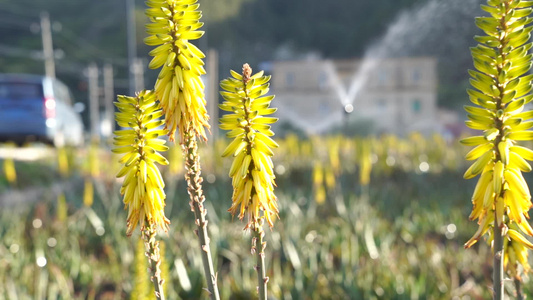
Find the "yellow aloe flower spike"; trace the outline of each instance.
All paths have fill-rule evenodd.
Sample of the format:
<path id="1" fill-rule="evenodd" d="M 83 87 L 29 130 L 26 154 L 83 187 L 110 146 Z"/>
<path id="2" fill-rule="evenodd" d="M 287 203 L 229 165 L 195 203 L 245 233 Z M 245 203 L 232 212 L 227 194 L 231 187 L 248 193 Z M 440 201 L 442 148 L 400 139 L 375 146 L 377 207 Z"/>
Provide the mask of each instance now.
<path id="1" fill-rule="evenodd" d="M 238 212 L 239 219 L 243 219 L 246 214 L 249 219 L 246 228 L 256 225 L 261 218 L 260 211 L 264 211 L 264 216 L 270 227 L 273 227 L 274 217 L 278 215 L 277 199 L 274 193 L 274 176 L 272 159 L 273 153 L 271 148 L 277 148 L 278 144 L 269 137 L 275 135 L 270 129 L 270 124 L 276 122 L 277 118 L 266 116 L 275 112 L 276 108 L 270 108 L 270 104 L 274 96 L 263 96 L 268 93 L 270 76 L 264 76 L 262 71 L 252 76 L 252 69 L 246 63 L 243 67 L 243 76 L 231 70 L 232 77 L 221 81 L 220 85 L 225 91 L 220 93 L 226 101 L 219 106 L 222 110 L 232 112 L 220 118 L 220 129 L 229 130 L 226 136 L 234 139 L 223 152 L 222 157 L 231 155 L 235 158 L 228 175 L 232 178 L 234 188 L 231 207 L 229 211 L 234 215 Z"/>
<path id="2" fill-rule="evenodd" d="M 113 153 L 122 154 L 119 162 L 124 164 L 116 176 L 125 178 L 120 191 L 123 196 L 125 205 L 128 210 L 127 229 L 127 236 L 131 235 L 138 223 L 144 228 L 145 221 L 150 225 L 155 225 L 167 231 L 169 222 L 164 213 L 165 200 L 164 185 L 160 172 L 154 162 L 165 165 L 169 162 L 157 151 L 164 151 L 168 150 L 164 140 L 157 137 L 167 134 L 167 130 L 162 130 L 157 128 L 163 125 L 163 121 L 159 120 L 163 113 L 159 107 L 152 91 L 142 91 L 136 97 L 118 96 L 118 102 L 114 102 L 119 111 L 116 115 L 117 124 L 126 129 L 115 131 Z"/>
<path id="3" fill-rule="evenodd" d="M 174 140 L 175 132 L 178 128 L 181 141 L 183 141 L 185 132 L 191 130 L 202 139 L 207 140 L 205 128 L 209 128 L 207 111 L 205 107 L 204 84 L 200 78 L 205 72 L 203 59 L 205 55 L 196 46 L 188 41 L 198 39 L 205 33 L 197 30 L 204 25 L 199 20 L 202 16 L 202 12 L 198 10 L 199 4 L 195 4 L 198 0 L 148 0 L 146 14 L 152 22 L 146 25 L 146 30 L 149 35 L 144 41 L 148 46 L 158 46 L 149 53 L 153 58 L 149 64 L 149 68 L 156 69 L 162 67 L 155 85 L 155 92 L 165 115 L 165 126 L 169 131 L 170 141 Z"/>
<path id="4" fill-rule="evenodd" d="M 521 173 L 531 171 L 532 167 L 526 160 L 533 160 L 532 150 L 516 145 L 521 141 L 533 140 L 533 132 L 528 130 L 533 127 L 531 111 L 524 111 L 525 105 L 533 100 L 532 85 L 533 75 L 529 74 L 532 64 L 532 55 L 528 53 L 533 44 L 529 43 L 532 27 L 527 25 L 531 23 L 532 1 L 512 0 L 487 0 L 487 4 L 480 7 L 490 15 L 476 18 L 476 24 L 487 35 L 474 37 L 479 44 L 471 49 L 475 70 L 469 70 L 471 84 L 473 88 L 467 91 L 473 106 L 465 106 L 468 118 L 466 125 L 475 130 L 481 130 L 483 134 L 464 139 L 460 142 L 468 146 L 477 146 L 467 154 L 466 158 L 475 162 L 465 171 L 464 178 L 469 179 L 481 174 L 472 197 L 473 210 L 470 216 L 472 220 L 478 219 L 479 229 L 465 245 L 466 249 L 476 243 L 488 231 L 494 250 L 494 259 L 493 282 L 495 299 L 503 299 L 503 275 L 500 267 L 502 263 L 509 268 L 506 270 L 516 276 L 516 262 L 522 264 L 525 270 L 529 269 L 527 262 L 527 249 L 533 249 L 533 244 L 522 234 L 533 235 L 533 231 L 527 222 L 528 212 L 532 205 L 530 191 Z"/>

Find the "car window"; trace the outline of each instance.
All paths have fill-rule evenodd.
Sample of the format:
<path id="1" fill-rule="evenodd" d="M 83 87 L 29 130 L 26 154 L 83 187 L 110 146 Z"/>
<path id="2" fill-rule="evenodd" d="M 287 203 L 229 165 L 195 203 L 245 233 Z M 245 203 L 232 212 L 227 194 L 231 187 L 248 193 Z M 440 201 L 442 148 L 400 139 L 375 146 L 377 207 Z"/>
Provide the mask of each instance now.
<path id="1" fill-rule="evenodd" d="M 37 98 L 42 99 L 43 97 L 43 92 L 42 87 L 39 83 L 16 82 L 0 82 L 0 99 L 33 99 Z"/>

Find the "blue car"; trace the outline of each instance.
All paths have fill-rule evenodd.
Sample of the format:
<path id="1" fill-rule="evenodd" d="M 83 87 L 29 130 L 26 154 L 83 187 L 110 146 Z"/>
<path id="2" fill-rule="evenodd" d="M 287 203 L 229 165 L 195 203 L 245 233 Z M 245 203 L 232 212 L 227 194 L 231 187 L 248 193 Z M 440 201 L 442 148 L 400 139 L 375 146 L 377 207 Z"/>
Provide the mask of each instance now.
<path id="1" fill-rule="evenodd" d="M 84 141 L 84 133 L 83 124 L 80 116 L 73 108 L 71 94 L 66 85 L 56 79 L 43 76 L 22 74 L 0 74 L 0 141 L 13 141 L 20 144 L 30 141 L 40 141 L 52 144 L 56 146 L 81 146 Z"/>

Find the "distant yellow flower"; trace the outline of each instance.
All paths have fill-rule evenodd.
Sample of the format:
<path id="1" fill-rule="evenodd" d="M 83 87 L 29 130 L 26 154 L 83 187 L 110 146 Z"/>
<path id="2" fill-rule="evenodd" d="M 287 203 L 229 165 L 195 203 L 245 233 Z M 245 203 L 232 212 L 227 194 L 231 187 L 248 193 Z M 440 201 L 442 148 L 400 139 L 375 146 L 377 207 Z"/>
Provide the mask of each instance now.
<path id="1" fill-rule="evenodd" d="M 164 215 L 165 197 L 163 180 L 155 162 L 165 165 L 169 163 L 167 159 L 157 152 L 169 150 L 164 141 L 157 137 L 167 134 L 167 130 L 156 129 L 163 125 L 163 121 L 159 120 L 163 113 L 156 102 L 155 96 L 152 91 L 142 91 L 136 97 L 118 96 L 118 100 L 115 104 L 120 112 L 115 114 L 118 125 L 127 129 L 115 131 L 114 146 L 113 153 L 123 154 L 120 160 L 124 165 L 118 173 L 117 177 L 125 177 L 121 190 L 126 208 L 128 208 L 127 235 L 131 235 L 138 223 L 143 227 L 145 221 L 167 231 L 169 221 Z"/>
<path id="2" fill-rule="evenodd" d="M 324 173 L 323 168 L 320 162 L 315 162 L 314 168 L 313 171 L 313 186 L 315 197 L 315 201 L 319 204 L 321 204 L 325 202 L 326 198 L 326 194 L 324 186 Z"/>
<path id="3" fill-rule="evenodd" d="M 204 53 L 189 41 L 199 39 L 205 32 L 197 30 L 204 25 L 199 20 L 203 14 L 197 10 L 200 4 L 195 4 L 198 0 L 150 0 L 146 2 L 149 7 L 145 12 L 152 22 L 146 25 L 146 32 L 151 35 L 144 40 L 148 46 L 158 46 L 149 53 L 153 58 L 149 64 L 149 68 L 154 69 L 162 67 L 155 85 L 155 92 L 165 114 L 166 127 L 169 131 L 170 140 L 174 140 L 175 131 L 178 127 L 182 142 L 185 132 L 192 130 L 205 141 L 206 137 L 205 128 L 209 128 L 207 111 L 205 107 L 206 103 L 204 95 L 204 84 L 200 78 L 205 72 L 203 58 L 205 57 Z"/>
<path id="4" fill-rule="evenodd" d="M 148 270 L 146 266 L 146 249 L 145 244 L 142 239 L 139 239 L 136 245 L 133 262 L 133 288 L 131 293 L 130 300 L 144 300 L 149 299 L 150 287 L 148 283 L 149 274 Z"/>
<path id="5" fill-rule="evenodd" d="M 11 158 L 6 158 L 4 161 L 4 170 L 5 176 L 8 182 L 13 186 L 16 184 L 17 180 L 17 175 L 14 160 Z"/>
<path id="6" fill-rule="evenodd" d="M 337 183 L 335 174 L 331 166 L 324 168 L 324 174 L 326 185 L 327 188 L 331 191 L 333 191 L 336 187 Z"/>
<path id="7" fill-rule="evenodd" d="M 277 199 L 274 193 L 274 177 L 272 159 L 273 153 L 271 148 L 277 148 L 278 144 L 269 137 L 275 135 L 270 129 L 270 124 L 276 122 L 277 118 L 265 117 L 275 112 L 276 108 L 270 108 L 270 103 L 275 96 L 264 96 L 268 91 L 270 76 L 264 76 L 262 71 L 252 76 L 252 71 L 247 63 L 243 67 L 243 76 L 231 70 L 232 77 L 221 81 L 221 87 L 226 91 L 220 93 L 226 101 L 219 106 L 222 110 L 232 112 L 220 118 L 220 128 L 231 131 L 226 136 L 234 139 L 223 152 L 222 156 L 234 155 L 235 159 L 228 174 L 233 178 L 233 203 L 229 210 L 234 216 L 238 211 L 240 220 L 247 214 L 248 220 L 246 228 L 255 226 L 261 218 L 260 211 L 264 211 L 264 217 L 272 228 L 274 217 L 278 215 Z"/>
<path id="8" fill-rule="evenodd" d="M 83 202 L 86 207 L 91 207 L 93 203 L 94 199 L 94 188 L 93 184 L 92 179 L 88 178 L 85 179 L 84 189 Z"/>
<path id="9" fill-rule="evenodd" d="M 360 166 L 360 170 L 359 181 L 362 186 L 368 186 L 370 182 L 372 169 L 372 154 L 371 145 L 369 140 L 363 140 L 359 148 L 359 153 L 358 158 Z"/>

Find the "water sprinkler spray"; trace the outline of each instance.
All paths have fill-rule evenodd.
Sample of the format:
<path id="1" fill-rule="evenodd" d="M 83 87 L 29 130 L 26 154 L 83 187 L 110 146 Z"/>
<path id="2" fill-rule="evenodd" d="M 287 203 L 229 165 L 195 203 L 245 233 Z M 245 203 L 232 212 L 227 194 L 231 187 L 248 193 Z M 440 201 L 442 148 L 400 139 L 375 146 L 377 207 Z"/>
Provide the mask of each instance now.
<path id="1" fill-rule="evenodd" d="M 349 114 L 353 112 L 354 108 L 352 104 L 347 104 L 344 106 L 344 110 L 346 114 Z"/>

